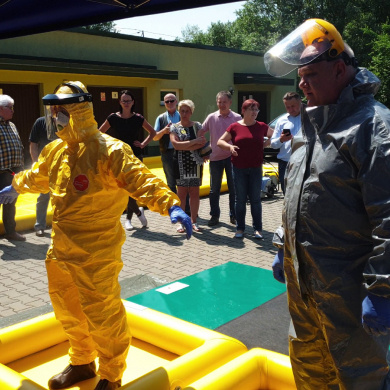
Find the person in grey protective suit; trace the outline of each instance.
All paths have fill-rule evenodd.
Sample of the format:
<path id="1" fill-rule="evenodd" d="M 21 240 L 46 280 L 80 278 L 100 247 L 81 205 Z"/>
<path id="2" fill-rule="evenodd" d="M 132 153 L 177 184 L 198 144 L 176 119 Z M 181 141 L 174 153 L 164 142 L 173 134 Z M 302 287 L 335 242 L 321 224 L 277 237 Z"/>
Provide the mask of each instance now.
<path id="1" fill-rule="evenodd" d="M 380 85 L 378 78 L 366 69 L 358 67 L 353 53 L 333 25 L 320 19 L 309 19 L 266 53 L 265 62 L 268 72 L 275 76 L 283 76 L 298 66 L 299 84 L 307 99 L 307 105 L 301 108 L 302 133 L 295 137 L 287 174 L 288 179 L 283 214 L 284 238 L 284 253 L 280 248 L 273 264 L 274 277 L 287 285 L 289 309 L 292 320 L 289 339 L 291 361 L 297 389 L 316 389 L 369 390 L 390 389 L 389 367 L 386 358 L 389 349 L 390 329 L 390 110 L 373 98 Z"/>

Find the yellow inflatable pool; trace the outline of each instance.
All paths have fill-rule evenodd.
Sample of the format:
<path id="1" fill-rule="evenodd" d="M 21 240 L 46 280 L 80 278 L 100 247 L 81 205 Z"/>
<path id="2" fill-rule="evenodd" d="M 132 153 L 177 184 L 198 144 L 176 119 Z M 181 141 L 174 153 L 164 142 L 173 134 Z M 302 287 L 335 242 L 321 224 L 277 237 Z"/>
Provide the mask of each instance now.
<path id="1" fill-rule="evenodd" d="M 123 301 L 126 308 L 128 320 L 133 337 L 127 361 L 128 367 L 124 375 L 121 389 L 132 390 L 180 390 L 184 389 L 205 390 L 226 390 L 295 389 L 288 357 L 272 352 L 256 348 L 248 352 L 246 347 L 239 341 L 224 335 L 127 301 Z M 49 378 L 63 369 L 68 363 L 68 343 L 61 326 L 52 313 L 44 315 L 0 330 L 0 390 L 38 390 L 47 389 L 47 383 Z M 99 378 L 98 377 L 80 383 L 71 389 L 93 390 Z"/>

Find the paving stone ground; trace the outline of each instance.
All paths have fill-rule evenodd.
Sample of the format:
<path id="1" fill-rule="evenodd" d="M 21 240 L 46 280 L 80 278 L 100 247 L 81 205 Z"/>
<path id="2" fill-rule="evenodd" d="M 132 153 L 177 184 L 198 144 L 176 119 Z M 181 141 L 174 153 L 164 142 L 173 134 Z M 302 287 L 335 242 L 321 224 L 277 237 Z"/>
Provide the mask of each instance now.
<path id="1" fill-rule="evenodd" d="M 148 229 L 141 228 L 141 224 L 137 219 L 133 220 L 134 231 L 126 232 L 127 238 L 122 248 L 123 268 L 120 275 L 121 284 L 129 280 L 134 280 L 137 276 L 144 275 L 156 280 L 161 284 L 168 283 L 224 263 L 231 261 L 263 268 L 270 269 L 276 251 L 271 242 L 274 231 L 281 222 L 283 195 L 279 192 L 272 198 L 264 198 L 262 203 L 263 209 L 263 232 L 264 240 L 257 240 L 252 235 L 251 219 L 249 206 L 247 206 L 246 234 L 243 239 L 234 239 L 235 227 L 229 222 L 228 207 L 228 194 L 222 194 L 220 202 L 221 210 L 220 225 L 211 228 L 206 225 L 209 218 L 209 197 L 201 198 L 198 222 L 203 231 L 199 233 L 194 233 L 193 238 L 186 240 L 184 235 L 176 232 L 176 227 L 170 223 L 169 219 L 147 210 L 145 214 L 148 220 Z M 41 307 L 46 307 L 51 303 L 47 290 L 47 280 L 45 266 L 45 255 L 50 243 L 50 228 L 43 237 L 37 237 L 34 231 L 23 232 L 27 238 L 26 242 L 10 242 L 0 237 L 0 328 L 6 326 L 6 319 L 19 314 L 36 312 Z M 124 225 L 125 216 L 121 218 Z"/>

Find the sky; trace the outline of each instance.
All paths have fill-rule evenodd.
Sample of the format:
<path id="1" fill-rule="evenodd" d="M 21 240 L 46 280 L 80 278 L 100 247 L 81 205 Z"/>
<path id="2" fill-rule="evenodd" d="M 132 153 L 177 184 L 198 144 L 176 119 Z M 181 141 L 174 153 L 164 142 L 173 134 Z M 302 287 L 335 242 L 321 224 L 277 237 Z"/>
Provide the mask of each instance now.
<path id="1" fill-rule="evenodd" d="M 203 7 L 154 15 L 130 18 L 114 21 L 116 30 L 120 33 L 157 39 L 172 40 L 182 36 L 181 31 L 188 25 L 197 25 L 202 31 L 206 31 L 211 24 L 220 21 L 225 23 L 229 21 L 234 21 L 236 17 L 235 11 L 242 8 L 245 1 L 236 2 L 213 6 Z"/>

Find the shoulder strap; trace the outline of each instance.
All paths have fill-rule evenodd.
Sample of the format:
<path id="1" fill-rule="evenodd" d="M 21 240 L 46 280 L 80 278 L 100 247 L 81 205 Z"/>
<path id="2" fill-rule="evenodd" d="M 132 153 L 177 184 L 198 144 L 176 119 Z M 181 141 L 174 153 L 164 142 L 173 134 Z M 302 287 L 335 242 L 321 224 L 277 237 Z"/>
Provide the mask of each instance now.
<path id="1" fill-rule="evenodd" d="M 190 140 L 198 138 L 197 137 L 196 135 L 197 131 L 196 124 L 192 125 L 194 126 L 189 127 L 190 139 Z"/>

